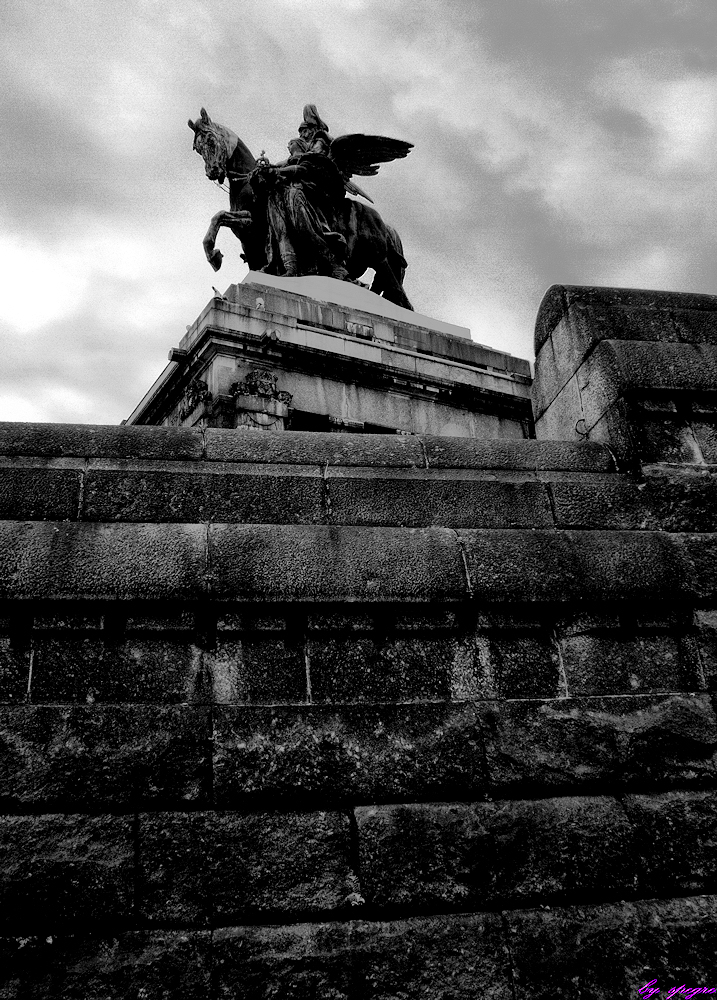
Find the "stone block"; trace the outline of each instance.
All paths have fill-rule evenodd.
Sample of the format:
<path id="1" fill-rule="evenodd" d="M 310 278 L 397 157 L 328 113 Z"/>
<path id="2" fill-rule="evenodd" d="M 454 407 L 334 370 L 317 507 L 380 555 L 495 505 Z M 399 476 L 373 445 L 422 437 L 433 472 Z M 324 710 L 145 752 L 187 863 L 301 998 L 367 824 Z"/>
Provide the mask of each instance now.
<path id="1" fill-rule="evenodd" d="M 538 352 L 562 322 L 566 327 L 569 339 L 579 347 L 581 356 L 596 342 L 606 338 L 656 342 L 717 343 L 717 300 L 714 296 L 690 293 L 623 288 L 553 285 L 546 293 L 539 307 L 535 330 L 535 347 Z"/>
<path id="2" fill-rule="evenodd" d="M 404 638 L 383 639 L 364 637 L 310 639 L 307 643 L 307 653 L 310 665 L 312 701 L 336 703 L 363 701 L 392 702 L 445 700 L 449 696 L 452 670 L 457 655 L 456 642 L 408 636 Z"/>
<path id="3" fill-rule="evenodd" d="M 583 792 L 613 787 L 619 773 L 619 761 L 615 732 L 616 723 L 610 712 L 612 704 L 572 699 L 541 701 L 495 702 L 479 707 L 481 723 L 486 743 L 486 761 L 489 787 L 492 794 L 530 797 L 554 793 Z"/>
<path id="4" fill-rule="evenodd" d="M 262 997 L 283 996 L 337 1000 L 383 1000 L 387 998 L 449 996 L 455 1000 L 473 1000 L 478 983 L 486 1000 L 512 1000 L 508 955 L 499 915 L 490 914 L 470 914 L 378 922 L 354 921 L 342 924 L 301 924 L 279 927 L 241 927 L 218 930 L 214 935 L 220 994 L 246 1000 Z"/>
<path id="5" fill-rule="evenodd" d="M 86 458 L 102 457 L 124 459 L 135 458 L 169 460 L 199 460 L 203 454 L 203 437 L 201 429 L 153 426 L 115 426 L 9 422 L 0 424 L 0 454 L 10 456 L 77 457 Z"/>
<path id="6" fill-rule="evenodd" d="M 680 563 L 667 538 L 653 533 L 606 531 L 570 531 L 462 529 L 457 532 L 464 550 L 474 599 L 494 601 L 544 601 L 623 600 L 673 598 L 683 578 Z"/>
<path id="7" fill-rule="evenodd" d="M 713 888 L 717 866 L 717 794 L 712 791 L 675 791 L 661 794 L 643 795 L 627 795 L 623 801 L 627 815 L 635 830 L 639 854 L 639 886 L 641 896 L 698 895 Z"/>
<path id="8" fill-rule="evenodd" d="M 436 525 L 448 527 L 552 527 L 553 519 L 545 487 L 538 482 L 502 482 L 465 476 L 435 476 L 430 469 L 414 475 L 388 476 L 375 469 L 356 476 L 343 470 L 329 474 L 327 484 L 330 523 L 362 525 L 366 524 L 417 527 Z"/>
<path id="9" fill-rule="evenodd" d="M 615 733 L 620 764 L 620 781 L 624 786 L 642 789 L 646 787 L 713 787 L 717 776 L 717 722 L 708 695 L 673 695 L 669 697 L 654 697 L 632 702 L 628 699 L 607 699 L 602 710 L 608 709 L 614 717 Z"/>
<path id="10" fill-rule="evenodd" d="M 687 988 L 703 986 L 717 990 L 714 957 L 714 942 L 717 935 L 717 898 L 713 894 L 688 898 L 656 899 L 635 902 L 634 907 L 638 920 L 634 938 L 634 959 L 627 965 L 629 992 L 625 995 L 633 995 L 649 981 L 656 978 L 661 996 L 667 996 L 671 988 L 683 985 Z M 674 993 L 678 998 L 686 994 Z"/>
<path id="11" fill-rule="evenodd" d="M 167 930 L 117 933 L 107 937 L 71 935 L 63 927 L 62 934 L 40 937 L 0 938 L 0 996 L 38 1000 L 135 1000 L 206 1000 L 210 989 L 209 934 Z"/>
<path id="12" fill-rule="evenodd" d="M 290 475 L 282 469 L 259 466 L 255 475 L 250 471 L 254 466 L 238 466 L 230 473 L 223 474 L 207 462 L 188 471 L 174 471 L 168 463 L 162 471 L 138 469 L 114 470 L 90 468 L 86 475 L 83 518 L 90 521 L 183 522 L 313 523 L 323 521 L 323 479 L 319 470 L 295 467 Z"/>
<path id="13" fill-rule="evenodd" d="M 614 471 L 614 464 L 609 452 L 604 446 L 590 442 L 524 440 L 520 441 L 497 440 L 481 440 L 452 437 L 426 436 L 422 438 L 429 468 L 499 469 L 532 471 L 561 470 L 602 473 Z"/>
<path id="14" fill-rule="evenodd" d="M 49 522 L 6 522 L 0 522 L 0 598 L 73 599 L 189 599 L 201 596 L 204 592 L 205 540 L 206 530 L 202 525 L 142 524 L 92 524 Z"/>
<path id="15" fill-rule="evenodd" d="M 604 999 L 637 996 L 637 988 L 653 978 L 651 973 L 645 975 L 641 983 L 633 985 L 630 973 L 639 957 L 635 945 L 639 927 L 638 917 L 634 906 L 622 902 L 601 905 L 566 907 L 551 907 L 529 910 L 514 910 L 505 914 L 508 939 L 511 951 L 514 982 L 518 996 L 529 996 L 538 1000 L 552 1000 L 556 997 Z"/>
<path id="16" fill-rule="evenodd" d="M 218 928 L 213 935 L 214 954 L 219 997 L 235 1000 L 270 1000 L 281 997 L 303 1000 L 351 1000 L 357 995 L 352 991 L 350 935 L 354 924 L 347 923 L 314 923 Z"/>
<path id="17" fill-rule="evenodd" d="M 214 594 L 221 599 L 314 601 L 319 600 L 415 601 L 456 600 L 466 596 L 466 586 L 461 557 L 455 534 L 448 529 L 434 528 L 421 529 L 309 526 L 210 525 L 209 542 Z"/>
<path id="18" fill-rule="evenodd" d="M 449 996 L 453 1000 L 470 1000 L 479 995 L 487 1000 L 512 1000 L 513 996 L 508 948 L 499 914 L 479 913 L 467 915 L 443 915 L 385 922 L 356 922 L 352 924 L 351 951 L 353 970 L 353 991 L 349 996 L 380 1000 L 384 998 Z"/>
<path id="19" fill-rule="evenodd" d="M 680 465 L 702 464 L 702 456 L 695 433 L 684 414 L 647 414 L 637 411 L 635 434 L 637 438 L 640 457 L 643 465 L 654 463 L 664 463 Z"/>
<path id="20" fill-rule="evenodd" d="M 0 745 L 5 749 L 0 761 L 0 802 L 11 808 L 124 808 L 150 804 L 157 809 L 207 803 L 210 778 L 209 759 L 210 722 L 207 710 L 185 706 L 156 707 L 139 705 L 89 706 L 19 706 L 0 709 Z"/>
<path id="21" fill-rule="evenodd" d="M 348 705 L 337 709 L 314 705 L 301 708 L 221 708 L 215 711 L 213 772 L 215 801 L 220 808 L 244 808 L 255 803 L 270 807 L 330 803 L 333 807 L 347 803 L 447 797 L 472 799 L 483 793 L 486 787 L 483 735 L 475 705 L 474 704 Z"/>
<path id="22" fill-rule="evenodd" d="M 213 700 L 218 703 L 267 704 L 306 703 L 308 695 L 304 652 L 300 641 L 291 642 L 282 637 L 220 639 L 213 648 L 204 653 L 204 662 L 213 693 Z"/>
<path id="23" fill-rule="evenodd" d="M 556 525 L 561 528 L 596 528 L 658 530 L 673 532 L 708 532 L 717 530 L 717 479 L 710 477 L 687 477 L 683 476 L 651 478 L 641 483 L 623 477 L 595 477 L 595 481 L 565 482 L 552 482 L 548 487 L 553 499 Z"/>
<path id="24" fill-rule="evenodd" d="M 223 924 L 236 917 L 330 913 L 348 905 L 350 863 L 349 818 L 336 812 L 243 814 L 223 812 L 219 813 L 170 813 L 141 815 L 139 831 L 139 886 L 140 910 L 145 918 L 158 922 L 205 923 L 211 920 Z"/>
<path id="25" fill-rule="evenodd" d="M 20 702 L 26 700 L 30 679 L 30 651 L 29 642 L 10 636 L 0 636 L 0 704 Z"/>
<path id="26" fill-rule="evenodd" d="M 200 650 L 188 642 L 135 636 L 122 640 L 99 635 L 90 637 L 41 636 L 35 639 L 30 699 L 35 703 L 88 702 L 124 702 L 173 703 L 209 700 L 211 695 L 203 684 Z"/>
<path id="27" fill-rule="evenodd" d="M 697 690 L 701 687 L 696 668 L 685 645 L 678 637 L 667 634 L 651 635 L 639 635 L 618 632 L 612 634 L 571 636 L 560 640 L 561 657 L 566 679 L 568 694 L 573 696 L 642 693 Z"/>
<path id="28" fill-rule="evenodd" d="M 425 462 L 420 441 L 415 436 L 334 434 L 329 432 L 308 432 L 304 431 L 249 433 L 239 434 L 234 430 L 206 429 L 206 456 L 209 461 L 331 466 L 342 465 L 380 467 L 424 468 Z"/>
<path id="29" fill-rule="evenodd" d="M 717 602 L 717 535 L 713 533 L 681 533 L 672 535 L 669 540 L 678 559 L 684 581 L 683 588 L 685 592 L 697 600 L 698 604 Z"/>
<path id="30" fill-rule="evenodd" d="M 131 817 L 62 815 L 0 816 L 0 923 L 15 932 L 67 932 L 72 926 L 90 921 L 128 920 L 133 910 L 134 848 Z"/>
<path id="31" fill-rule="evenodd" d="M 438 803 L 358 807 L 355 812 L 358 830 L 360 865 L 363 893 L 369 905 L 378 909 L 398 907 L 409 913 L 419 909 L 442 912 L 458 909 L 484 909 L 489 900 L 491 883 L 495 873 L 495 846 L 490 826 L 494 808 L 489 804 Z"/>
<path id="32" fill-rule="evenodd" d="M 490 670 L 501 699 L 557 697 L 564 693 L 559 664 L 557 647 L 545 633 L 533 636 L 492 637 L 488 645 L 491 664 Z"/>
<path id="33" fill-rule="evenodd" d="M 378 906 L 427 907 L 434 909 L 483 908 L 525 901 L 553 901 L 605 892 L 616 894 L 634 889 L 632 830 L 623 810 L 614 799 L 594 796 L 490 803 L 377 806 L 361 807 L 356 810 L 363 889 L 368 903 Z"/>
<path id="34" fill-rule="evenodd" d="M 82 474 L 79 470 L 6 466 L 0 466 L 0 518 L 10 520 L 76 520 L 78 515 L 81 478 Z"/>
<path id="35" fill-rule="evenodd" d="M 490 831 L 495 844 L 495 864 L 490 892 L 492 897 L 517 903 L 524 900 L 543 905 L 553 900 L 578 900 L 605 895 L 617 897 L 636 889 L 634 833 L 621 806 L 615 799 L 605 796 L 566 797 L 496 802 L 490 822 Z"/>

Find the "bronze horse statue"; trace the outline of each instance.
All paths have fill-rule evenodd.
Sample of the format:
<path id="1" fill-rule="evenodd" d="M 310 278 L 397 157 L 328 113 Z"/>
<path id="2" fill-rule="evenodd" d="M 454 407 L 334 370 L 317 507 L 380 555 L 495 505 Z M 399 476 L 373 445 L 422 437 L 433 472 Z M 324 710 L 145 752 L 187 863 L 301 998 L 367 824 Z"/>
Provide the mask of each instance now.
<path id="1" fill-rule="evenodd" d="M 229 187 L 230 210 L 219 212 L 213 216 L 203 242 L 206 257 L 215 271 L 221 267 L 222 255 L 215 245 L 221 227 L 228 227 L 242 243 L 242 257 L 252 271 L 266 270 L 268 225 L 265 205 L 251 182 L 254 173 L 260 165 L 243 141 L 231 130 L 211 120 L 205 109 L 201 109 L 200 119 L 187 122 L 194 134 L 193 148 L 204 158 L 206 176 L 221 185 L 228 179 Z M 413 308 L 403 289 L 406 262 L 399 234 L 384 222 L 378 212 L 369 205 L 351 198 L 344 198 L 335 226 L 346 241 L 345 265 L 349 279 L 357 281 L 369 267 L 376 273 L 370 289 L 408 310 Z"/>

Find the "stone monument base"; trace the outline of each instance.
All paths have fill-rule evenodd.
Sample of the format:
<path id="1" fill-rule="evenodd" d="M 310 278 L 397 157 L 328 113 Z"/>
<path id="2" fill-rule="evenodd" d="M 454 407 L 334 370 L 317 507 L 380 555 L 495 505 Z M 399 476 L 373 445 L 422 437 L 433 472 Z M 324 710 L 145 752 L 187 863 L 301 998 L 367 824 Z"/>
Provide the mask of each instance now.
<path id="1" fill-rule="evenodd" d="M 524 438 L 532 436 L 530 397 L 531 376 L 529 362 L 472 342 L 469 329 L 434 320 L 398 306 L 360 286 L 319 275 L 288 279 L 250 272 L 246 280 L 212 299 L 170 355 L 170 363 L 126 423 L 161 425 L 417 434 L 482 438 Z M 248 393 L 244 383 L 253 381 L 262 387 Z"/>

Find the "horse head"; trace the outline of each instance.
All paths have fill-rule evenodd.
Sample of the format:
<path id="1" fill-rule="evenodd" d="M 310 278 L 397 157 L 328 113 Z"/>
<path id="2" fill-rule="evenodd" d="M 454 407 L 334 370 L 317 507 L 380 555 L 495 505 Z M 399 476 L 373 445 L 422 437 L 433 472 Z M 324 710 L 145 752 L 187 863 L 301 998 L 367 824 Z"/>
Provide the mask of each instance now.
<path id="1" fill-rule="evenodd" d="M 205 170 L 207 177 L 211 180 L 223 183 L 227 173 L 229 161 L 237 148 L 239 141 L 237 136 L 229 129 L 212 121 L 205 109 L 201 108 L 200 117 L 194 122 L 188 119 L 188 125 L 194 133 L 193 149 L 203 157 L 205 164 Z"/>

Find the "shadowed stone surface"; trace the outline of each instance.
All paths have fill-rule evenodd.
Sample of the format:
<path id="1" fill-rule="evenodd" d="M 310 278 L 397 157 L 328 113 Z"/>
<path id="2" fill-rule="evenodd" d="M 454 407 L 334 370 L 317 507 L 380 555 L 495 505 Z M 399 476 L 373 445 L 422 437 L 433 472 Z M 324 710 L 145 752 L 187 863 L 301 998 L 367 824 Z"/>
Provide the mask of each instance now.
<path id="1" fill-rule="evenodd" d="M 427 907 L 431 909 L 482 908 L 541 899 L 552 902 L 603 892 L 611 895 L 635 889 L 633 831 L 617 801 L 606 797 L 568 797 L 527 802 L 500 802 L 493 804 L 405 805 L 361 808 L 357 810 L 363 887 L 368 901 L 378 906 Z"/>
<path id="2" fill-rule="evenodd" d="M 0 816 L 0 906 L 3 927 L 27 931 L 54 931 L 61 927 L 84 922 L 128 918 L 133 910 L 133 873 L 134 851 L 131 819 L 125 817 L 44 815 L 40 816 Z"/>
<path id="3" fill-rule="evenodd" d="M 290 914 L 329 913 L 342 908 L 351 889 L 348 880 L 350 868 L 348 818 L 337 813 L 240 814 L 216 813 L 140 815 L 139 838 L 140 865 L 139 884 L 140 907 L 144 916 L 157 922 L 206 923 L 210 918 L 223 924 L 232 918 L 273 915 L 285 920 Z"/>
<path id="4" fill-rule="evenodd" d="M 316 801 L 343 802 L 401 799 L 449 794 L 470 797 L 485 788 L 483 741 L 475 705 L 397 705 L 255 709 L 225 708 L 215 714 L 215 747 L 214 770 L 217 803 L 224 808 L 255 801 L 287 804 Z"/>
<path id="5" fill-rule="evenodd" d="M 68 935 L 43 937 L 0 938 L 0 996 L 41 1000 L 137 1000 L 144 997 L 154 1000 L 205 1000 L 210 994 L 210 943 L 208 934 L 164 930 L 131 932 L 105 937 Z"/>
<path id="6" fill-rule="evenodd" d="M 81 706 L 26 706 L 0 709 L 0 802 L 11 809 L 30 806 L 46 809 L 120 807 L 149 803 L 156 807 L 206 803 L 209 792 L 210 728 L 207 710 L 182 706 L 163 707 L 134 705 L 114 706 L 85 705 Z"/>

